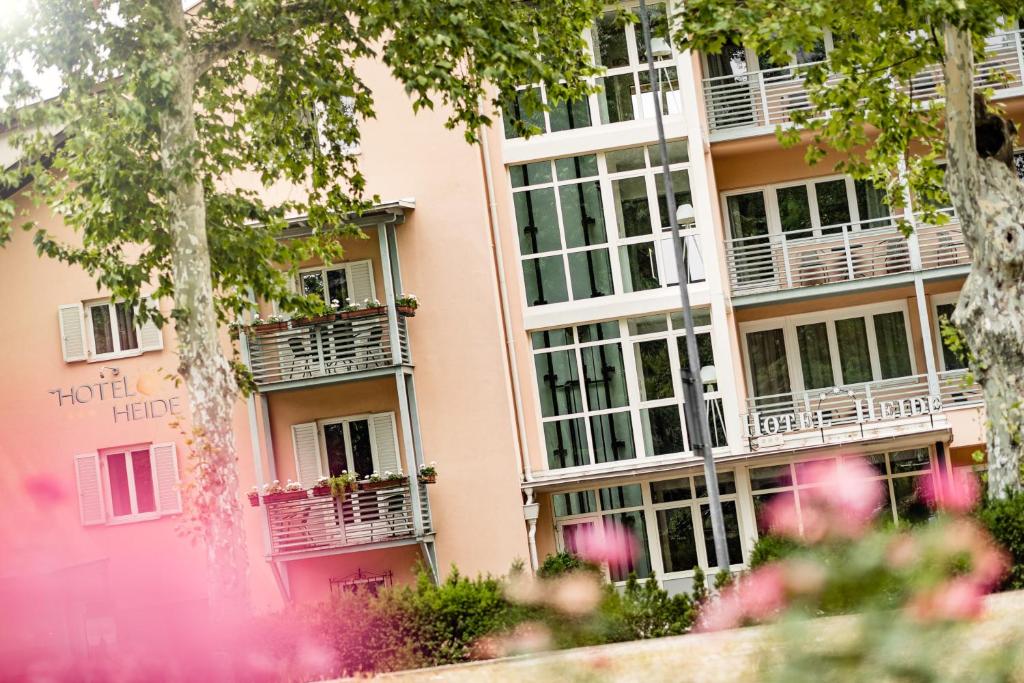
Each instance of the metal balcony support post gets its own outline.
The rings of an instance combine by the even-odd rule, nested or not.
[[[853,227],[849,225],[844,225],[842,229],[844,253],[846,262],[848,279],[852,281],[855,279],[851,245],[850,240],[850,231]]]
[[[377,228],[379,246],[381,258],[387,309],[390,347],[393,366],[402,366],[401,339],[399,333],[397,313],[395,302],[396,296],[396,286],[389,239],[387,233],[387,226],[380,224]]]
[[[264,436],[264,443],[266,447],[266,452],[269,474],[271,481],[278,479],[275,454],[273,445],[269,404],[268,398],[266,394],[260,393],[260,399]]]
[[[418,466],[413,434],[414,430],[413,422],[411,418],[411,407],[405,379],[405,373],[401,367],[395,369],[395,378],[399,404],[399,413],[401,424],[403,454],[409,480],[409,492],[412,510],[414,531],[417,538],[424,535],[422,502],[419,495]]]
[[[793,288],[793,281],[792,270],[790,262],[788,246],[788,242],[785,236],[781,236],[781,248],[787,288]]]
[[[685,272],[686,264],[684,239],[679,233],[676,200],[669,165],[669,157],[661,106],[659,81],[651,45],[651,27],[645,0],[640,0],[640,11],[652,98],[655,103],[655,120],[661,156],[664,187],[675,258],[679,272],[678,283],[686,337],[688,367],[682,368],[683,389],[685,395],[682,406],[687,419],[688,435],[694,455],[703,458],[706,485],[708,493],[714,543],[719,566],[727,569],[730,565],[724,520],[719,493],[717,474],[711,448],[711,439],[700,375],[700,364]],[[672,17],[670,4],[667,16]]]

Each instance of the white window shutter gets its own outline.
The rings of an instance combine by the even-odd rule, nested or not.
[[[139,342],[140,350],[144,352],[162,350],[163,348],[163,341],[162,330],[152,320],[147,320],[141,327],[139,334]],[[144,300],[143,305],[156,308],[149,298]]]
[[[393,413],[385,413],[371,416],[371,421],[379,473],[389,472],[402,472],[395,425]]]
[[[323,474],[322,462],[319,439],[319,430],[316,422],[292,424],[293,449],[295,457],[298,481],[305,487],[312,487]]]
[[[367,299],[375,299],[375,291],[371,261],[360,261],[348,264],[346,274],[350,303],[361,305]]]
[[[87,354],[84,320],[84,311],[81,303],[61,305],[58,310],[61,339],[61,345],[64,361],[69,362],[86,360]]]
[[[150,448],[151,462],[154,469],[153,478],[156,485],[156,492],[158,508],[161,514],[170,514],[182,512],[182,502],[179,481],[178,464],[176,454],[176,445],[172,442],[152,444]]]
[[[83,525],[90,525],[101,524],[105,522],[105,509],[103,497],[103,488],[99,457],[98,452],[92,452],[74,455],[74,460],[81,521]]]

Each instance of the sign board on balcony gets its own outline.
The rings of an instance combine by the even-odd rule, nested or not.
[[[775,438],[787,433],[826,428],[842,425],[854,425],[911,418],[938,413],[943,409],[942,397],[936,394],[899,399],[876,401],[857,399],[838,407],[833,406],[822,409],[765,414],[757,412],[746,414],[745,419],[748,438],[757,438],[760,446],[781,445],[781,440]]]

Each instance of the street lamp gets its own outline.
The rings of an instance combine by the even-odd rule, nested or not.
[[[711,440],[700,370],[700,364],[685,273],[686,265],[686,253],[684,241],[679,232],[679,224],[695,224],[694,207],[688,203],[677,208],[672,180],[669,169],[669,158],[659,95],[659,79],[654,64],[655,48],[660,56],[670,56],[671,49],[667,40],[659,38],[652,41],[650,23],[645,0],[639,0],[645,50],[647,60],[662,166],[664,187],[677,270],[688,362],[681,370],[683,387],[683,408],[692,451],[703,460],[717,563],[720,569],[728,569],[730,562],[716,470],[711,447]],[[667,9],[667,20],[671,21],[671,14]]]

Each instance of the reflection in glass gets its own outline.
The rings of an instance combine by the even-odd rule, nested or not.
[[[589,463],[589,453],[583,420],[579,418],[544,423],[545,442],[549,469],[556,469],[581,466]]]
[[[848,384],[872,381],[872,373],[865,321],[863,318],[852,318],[835,321],[835,326],[843,383]]]
[[[678,572],[692,570],[699,565],[694,534],[692,511],[690,505],[680,508],[657,511],[656,515],[660,542],[665,572]]]
[[[833,386],[834,382],[831,357],[826,323],[822,322],[807,325],[797,326],[797,334],[801,365],[805,389],[815,389]]]

